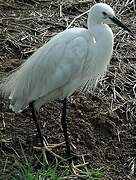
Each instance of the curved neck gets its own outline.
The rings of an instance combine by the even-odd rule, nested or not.
[[[103,44],[105,46],[109,45],[107,44],[113,45],[113,34],[111,29],[108,25],[104,24],[90,24],[92,25],[88,27],[89,32],[92,34],[95,39],[95,41],[99,44]]]
[[[88,31],[92,34],[95,39],[95,41],[96,41],[104,45],[107,45],[109,42],[110,46],[112,44],[113,46],[113,35],[112,31],[108,25],[104,24],[103,25],[102,19],[97,17],[94,13],[93,11],[90,11],[88,15],[87,25],[88,27]]]
[[[111,29],[108,25],[104,24],[90,24],[90,26],[88,28],[89,32],[91,33],[94,38],[95,42],[94,44],[95,48],[94,49],[98,50],[94,52],[94,54],[95,58],[99,61],[101,61],[102,58],[105,61],[106,64],[107,60],[110,60],[112,54],[113,48],[113,34]],[[100,62],[103,63],[104,63],[104,62]]]

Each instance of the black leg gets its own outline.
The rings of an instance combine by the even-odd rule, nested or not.
[[[69,140],[67,132],[67,128],[66,117],[66,105],[67,99],[65,98],[63,102],[63,107],[61,121],[62,126],[65,140],[66,144],[66,148],[67,148],[66,154],[67,158],[71,159],[71,152],[70,147]]]
[[[33,102],[29,104],[29,107],[32,114],[33,119],[35,123],[38,133],[41,143],[41,146],[45,145],[43,143],[43,136],[42,135],[40,126],[38,122],[36,112],[33,105]]]

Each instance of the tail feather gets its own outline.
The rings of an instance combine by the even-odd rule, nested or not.
[[[2,96],[4,98],[8,98],[10,100],[10,104],[9,108],[13,110],[15,112],[20,112],[27,106],[23,103],[25,102],[21,99],[18,99],[18,94],[21,93],[17,88],[18,84],[16,83],[20,82],[18,80],[19,75],[19,71],[16,71],[14,72],[7,77],[5,78],[3,78],[2,82],[0,84],[0,96]],[[26,99],[23,96],[21,97],[24,99]]]
[[[0,85],[0,92],[1,96],[5,98],[9,98],[9,97],[13,91],[15,86],[15,80],[16,80],[14,76],[15,76],[14,73],[8,76],[9,77],[3,78],[3,79]]]

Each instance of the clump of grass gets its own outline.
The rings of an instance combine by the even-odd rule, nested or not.
[[[31,163],[28,164],[16,162],[15,167],[14,175],[12,175],[11,180],[17,180],[15,179],[24,180],[42,180],[46,179],[51,180],[55,180],[72,179],[77,179],[79,178],[95,180],[102,180],[102,177],[103,179],[105,175],[105,171],[103,168],[92,171],[91,171],[88,169],[87,168],[83,175],[76,176],[76,175],[71,172],[68,166],[62,168],[60,167],[60,163],[55,162],[57,163],[48,166],[43,164],[41,168],[42,169],[35,170],[37,169],[34,169]]]
[[[100,180],[105,177],[105,175],[106,173],[104,168],[99,168],[101,169],[98,169],[92,172],[91,175],[93,180]]]
[[[11,180],[17,180],[15,179],[24,180],[41,180],[45,179],[54,180],[58,180],[62,179],[62,177],[68,174],[68,170],[65,170],[61,171],[61,173],[58,172],[59,163],[54,164],[54,165],[47,166],[43,164],[44,165],[40,168],[42,169],[37,169],[37,170],[33,168],[34,167],[30,164],[32,163],[26,164],[25,164],[17,162],[15,166],[16,169],[13,176],[12,176]]]

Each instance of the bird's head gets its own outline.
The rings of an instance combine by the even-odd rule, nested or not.
[[[114,23],[121,27],[125,30],[131,33],[131,31],[115,17],[115,14],[112,8],[108,5],[104,3],[98,3],[94,5],[90,10],[89,14],[90,18],[89,16],[89,21],[93,21],[97,24],[106,23],[110,22],[109,21]]]

